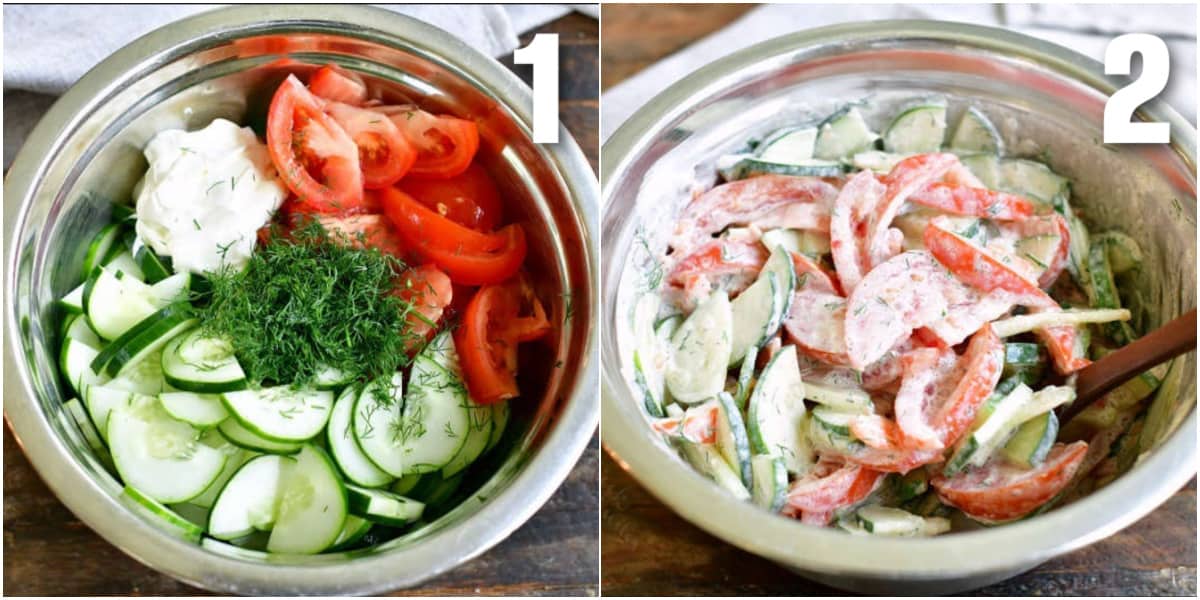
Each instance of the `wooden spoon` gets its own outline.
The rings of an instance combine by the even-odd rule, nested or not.
[[[1146,335],[1094,362],[1078,372],[1076,382],[1076,400],[1066,407],[1060,415],[1060,422],[1065,424],[1103,395],[1150,368],[1196,348],[1197,344],[1197,322],[1196,309],[1192,310]]]

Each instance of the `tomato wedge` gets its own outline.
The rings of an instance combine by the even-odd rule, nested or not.
[[[461,325],[454,334],[468,388],[475,402],[490,404],[519,396],[516,380],[518,344],[522,341],[529,341],[547,333],[551,329],[540,303],[524,283],[509,282],[501,285],[485,285],[477,292],[468,305]],[[522,304],[531,305],[527,310]]]
[[[440,215],[395,187],[382,190],[380,196],[384,212],[396,226],[402,238],[420,254],[446,271],[454,282],[469,285],[493,284],[507,280],[520,268],[526,253],[526,243],[523,229],[517,224],[511,224],[494,233],[483,233],[467,228]]]
[[[390,222],[384,216],[366,214],[340,218],[324,216],[318,219],[322,226],[336,238],[341,238],[353,246],[373,248],[402,260],[407,260],[403,243]]]
[[[933,183],[911,195],[910,200],[915,203],[945,211],[953,214],[975,216],[998,220],[1023,220],[1033,215],[1034,211],[1033,201],[1017,195],[982,188],[968,187],[943,183]]]
[[[453,296],[452,286],[449,277],[435,266],[428,264],[409,269],[400,275],[397,282],[396,293],[412,305],[412,311],[406,315],[406,328],[413,337],[410,343],[410,349],[414,349],[430,339],[435,331],[446,307],[451,303]]]
[[[787,493],[787,504],[791,509],[799,511],[803,514],[829,512],[841,507],[850,505],[860,501],[872,492],[885,474],[856,464],[847,464],[836,466],[818,464],[812,473],[794,482]]]
[[[703,404],[691,407],[687,410],[683,417],[659,419],[652,423],[652,429],[673,437],[681,437],[693,443],[708,445],[715,444],[716,440],[717,422],[719,414],[718,405],[714,402],[708,402]]]
[[[308,91],[294,75],[290,75],[277,89],[269,108],[267,128],[267,138],[269,153],[285,184],[297,196],[296,203],[301,209],[313,212],[346,214],[361,211],[363,201],[363,183],[356,144],[335,120],[323,112],[323,102]]]
[[[941,437],[933,426],[934,416],[954,384],[953,375],[958,362],[958,356],[950,348],[918,348],[902,354],[900,360],[903,373],[900,386],[894,401],[894,411],[897,423],[903,433],[908,445],[924,449],[943,449]]]
[[[503,220],[503,210],[499,192],[484,168],[473,162],[463,173],[452,177],[444,178],[407,177],[399,185],[400,189],[446,218],[468,228],[486,232],[494,230]]]
[[[364,187],[371,189],[387,187],[400,180],[412,167],[417,157],[416,151],[391,120],[376,112],[339,102],[328,102],[325,110],[349,135],[357,147],[358,156]]]
[[[445,115],[434,115],[413,106],[380,106],[371,109],[388,115],[402,133],[417,150],[417,159],[411,171],[413,175],[435,178],[447,178],[456,176],[466,171],[479,147],[480,140],[477,124],[473,121]]]
[[[935,422],[940,432],[943,447],[950,447],[964,435],[974,421],[978,410],[994,390],[1000,378],[1004,361],[1004,345],[988,323],[982,327],[971,339],[961,360],[965,370],[950,396],[938,410]]]
[[[360,106],[367,101],[368,94],[366,84],[360,76],[332,65],[324,65],[309,80],[308,88],[315,95],[326,100]]]
[[[1042,465],[1033,469],[1024,469],[1004,462],[997,457],[980,468],[968,470],[948,479],[941,476],[935,477],[931,482],[943,502],[961,510],[971,518],[989,523],[1008,521],[1026,516],[1062,492],[1074,477],[1087,453],[1088,443],[1080,441],[1068,445],[1056,444],[1050,451]]]
[[[851,177],[836,196],[830,224],[830,242],[833,261],[844,293],[850,294],[869,270],[866,242],[866,217],[884,196],[887,187],[869,170],[863,170]]]

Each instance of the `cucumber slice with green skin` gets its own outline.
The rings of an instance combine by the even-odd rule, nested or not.
[[[120,273],[125,277],[131,277],[144,282],[146,278],[141,268],[127,250],[121,249],[103,262],[105,269],[113,273]]]
[[[894,486],[894,491],[897,502],[906,502],[920,496],[928,491],[928,473],[923,467],[909,472],[895,479]]]
[[[364,488],[347,483],[346,489],[350,514],[381,524],[396,527],[402,527],[420,519],[425,507],[424,503],[382,490]]]
[[[1061,238],[1057,235],[1051,234],[1045,234],[1019,239],[1015,245],[1015,253],[1037,266],[1039,275],[1053,262],[1061,242]]]
[[[450,478],[442,478],[440,472],[434,472],[423,475],[417,487],[416,485],[407,497],[423,502],[426,507],[426,515],[446,507],[463,482],[463,473]]]
[[[871,148],[880,136],[870,129],[857,106],[849,105],[829,116],[819,127],[814,152],[814,158],[829,160],[837,160]]]
[[[426,476],[421,474],[410,474],[402,477],[396,480],[390,488],[392,492],[400,495],[404,495],[408,494],[414,490],[422,480]]]
[[[815,408],[811,411],[814,424],[832,434],[848,438],[854,438],[850,428],[850,421],[859,414],[855,413],[839,411],[821,406]]]
[[[64,333],[64,338],[70,338],[94,348],[100,348],[103,343],[90,326],[85,316],[81,315],[74,315],[68,318]]]
[[[304,444],[280,442],[266,439],[243,427],[236,419],[228,418],[220,423],[217,429],[223,437],[236,446],[251,451],[272,454],[281,454],[288,455],[297,453]]]
[[[1004,155],[1004,145],[1003,140],[995,126],[981,111],[974,107],[969,107],[963,113],[951,138],[950,147],[955,149],[968,151],[989,153],[997,155]]]
[[[990,413],[962,442],[943,470],[945,477],[951,477],[969,466],[983,466],[994,452],[1006,443],[1016,429],[1022,422],[1020,418],[1022,411],[1033,399],[1033,391],[1026,385],[1020,384],[1012,392],[995,402]]]
[[[1017,367],[1026,367],[1039,365],[1042,361],[1038,344],[1034,343],[1006,343],[1004,346],[1004,361],[1006,365],[1011,365]]]
[[[92,420],[101,435],[102,439],[107,440],[107,430],[109,417],[112,411],[116,408],[129,405],[133,401],[134,392],[94,384],[85,386],[84,395],[84,401]]]
[[[1131,317],[1127,309],[1066,309],[1054,312],[1029,313],[995,321],[991,324],[998,337],[1008,337],[1032,331],[1039,328],[1066,325],[1078,325],[1088,323],[1104,323],[1112,321],[1127,320]]]
[[[777,293],[779,285],[773,272],[764,272],[754,283],[731,302],[732,325],[732,340],[729,368],[741,363],[749,348],[761,346],[773,335],[772,326],[777,326],[781,319],[777,318],[777,313],[781,313],[779,302],[781,295]]]
[[[694,310],[672,335],[670,353],[665,372],[666,386],[676,401],[687,404],[694,404],[708,400],[724,389],[726,371],[732,352],[732,311],[728,295],[719,289]]]
[[[769,340],[780,328],[790,308],[793,294],[797,284],[797,278],[793,261],[788,251],[780,247],[769,248],[770,253],[761,273],[768,274],[774,274],[776,282],[775,293],[775,305],[778,311],[772,315],[773,319],[768,326],[769,335],[765,336],[758,345],[766,344]]]
[[[1010,462],[1030,469],[1041,465],[1057,438],[1059,422],[1053,410],[1022,423],[1011,438],[1000,451],[1001,455]]]
[[[850,165],[858,169],[875,171],[877,173],[886,174],[893,170],[897,163],[913,155],[871,150],[854,154],[850,160]]]
[[[296,554],[314,554],[323,551],[334,543],[342,531],[347,515],[347,494],[334,465],[325,452],[315,445],[307,444],[296,457],[295,465],[290,468],[284,479],[275,524],[267,544],[268,552]]]
[[[173,418],[164,410],[155,396],[136,396],[129,405],[116,407],[110,414],[107,425],[108,439],[114,463],[122,480],[152,498],[164,503],[185,502],[201,494],[219,475],[227,459],[226,453],[200,442],[202,432],[188,424]]]
[[[243,449],[231,443],[226,443],[223,447],[228,457],[220,475],[203,493],[189,501],[189,503],[209,510],[215,503],[219,495],[227,483],[246,462],[260,455],[254,452]],[[220,434],[210,431],[205,435],[215,435],[223,438]],[[207,524],[207,516],[203,522]]]
[[[467,433],[467,438],[453,458],[441,470],[444,478],[450,478],[466,469],[483,453],[491,436],[491,432],[493,427],[491,406],[478,404],[467,395],[469,417]]]
[[[856,518],[864,530],[874,535],[897,536],[926,536],[937,535],[950,530],[950,522],[944,518],[932,517],[927,519],[900,509],[873,505],[864,507],[857,511]]]
[[[64,408],[79,428],[83,437],[102,464],[109,468],[113,468],[111,456],[99,431],[94,424],[80,400],[75,397],[64,403]]]
[[[57,303],[69,314],[83,314],[83,292],[86,284],[81,284],[73,289],[60,299]]]
[[[245,428],[266,439],[279,442],[302,442],[317,436],[328,422],[334,399],[332,393],[327,391],[296,389],[289,385],[284,385],[258,389],[227,392],[221,395],[222,402],[229,414]]]
[[[85,288],[84,302],[90,323],[95,331],[104,339],[117,340],[137,324],[175,302],[185,301],[191,278],[185,273],[170,277],[151,286],[131,276],[112,271],[107,266],[98,271]]]
[[[403,380],[399,372],[390,377],[390,383],[372,381],[360,390],[354,404],[351,422],[354,437],[363,453],[377,468],[393,477],[405,476],[405,457],[400,448],[400,437],[401,431],[396,425],[402,423],[404,409]],[[457,423],[458,427],[454,428],[455,440],[465,440],[466,424]],[[466,410],[453,412],[462,416],[465,422]]]
[[[757,149],[758,158],[766,162],[783,163],[794,163],[809,160],[813,158],[815,151],[818,129],[814,127],[803,127],[782,130],[774,134],[764,141]]]
[[[665,351],[666,346],[660,345],[659,339],[655,334],[654,324],[662,304],[660,296],[654,292],[641,295],[634,307],[633,329],[636,346],[633,353],[633,363],[635,371],[635,380],[643,395],[643,403],[648,414],[657,418],[663,417],[665,386],[663,375],[666,360]]]
[[[195,543],[199,543],[204,533],[204,529],[183,517],[149,495],[139,490],[134,486],[126,485],[121,495],[130,501],[132,505],[139,507],[154,518],[158,522],[165,524],[173,533],[186,540]]]
[[[219,396],[189,392],[163,392],[158,394],[159,399],[168,413],[175,418],[201,428],[208,428],[216,426],[230,416],[223,405]]]
[[[118,376],[104,384],[109,387],[147,395],[157,395],[168,388],[162,372],[159,352],[152,352],[143,359],[131,364]]]
[[[830,241],[829,236],[820,232],[786,228],[777,228],[763,233],[761,241],[766,248],[773,249],[779,246],[790,252],[807,255],[812,258],[817,258],[830,252]]]
[[[788,485],[788,474],[781,458],[771,455],[754,455],[751,460],[751,465],[753,473],[753,488],[751,492],[752,499],[755,504],[772,512],[779,512],[785,502]]]
[[[100,352],[91,364],[93,370],[98,371],[102,368],[109,376],[117,377],[138,363],[161,349],[168,341],[195,325],[196,321],[190,305],[184,303],[170,304],[162,309],[149,315],[129,329]]]
[[[88,386],[99,385],[107,382],[110,378],[102,371],[98,372],[93,370],[92,365],[99,353],[96,349],[82,342],[72,338],[65,338],[60,354],[60,368],[65,378],[77,394],[86,398],[84,392]]]
[[[507,401],[503,400],[492,404],[493,412],[493,425],[489,439],[485,448],[484,452],[490,452],[501,440],[511,415],[511,409]]]
[[[863,390],[851,388],[842,388],[807,382],[804,387],[804,394],[805,398],[839,412],[855,414],[871,414],[874,410],[874,404],[869,394]]]
[[[946,105],[944,101],[929,100],[913,104],[901,110],[888,127],[883,136],[884,147],[888,152],[908,154],[935,152],[941,149],[946,134]]]
[[[733,469],[722,455],[713,446],[696,444],[679,437],[675,443],[679,446],[684,458],[689,461],[698,472],[712,480],[739,500],[751,500],[751,494],[744,484],[741,476]]]
[[[1143,261],[1143,254],[1139,244],[1131,237],[1118,231],[1109,231],[1094,235],[1091,240],[1093,245],[1098,244],[1105,248],[1111,271],[1114,275],[1120,275],[1138,269]]]
[[[170,340],[163,349],[161,365],[165,380],[174,387],[184,391],[210,394],[240,390],[246,388],[246,376],[235,355],[231,344],[223,338],[206,335],[198,326]]]
[[[1002,159],[999,163],[999,176],[998,187],[1003,190],[1021,195],[1046,205],[1055,205],[1069,194],[1069,180],[1055,173],[1043,163],[1024,159]]]
[[[336,551],[345,550],[363,538],[372,527],[373,523],[365,519],[352,515],[348,515],[342,530],[334,544],[327,550],[332,551]]]
[[[1088,271],[1092,282],[1093,298],[1093,305],[1098,308],[1121,309],[1121,304],[1107,255],[1108,247],[1104,244],[1093,242],[1090,247],[1088,258]],[[1126,321],[1110,321],[1103,325],[1104,333],[1121,347],[1132,342],[1136,337],[1132,329]]]
[[[831,451],[839,454],[850,455],[862,449],[865,445],[850,433],[849,422],[858,414],[838,411],[822,406],[818,406],[809,411],[809,415],[804,428],[808,433],[811,445],[819,451]]]
[[[118,242],[125,230],[123,223],[113,223],[104,227],[98,232],[89,245],[82,267],[82,278],[88,278],[95,268],[101,266],[103,260],[109,253],[112,247]]]
[[[814,459],[801,428],[801,422],[806,412],[804,403],[805,385],[802,381],[794,345],[788,345],[775,354],[763,370],[749,402],[747,418],[750,442],[754,453],[778,456],[789,473],[802,474],[809,470]]]
[[[331,455],[346,479],[365,487],[377,487],[386,485],[394,479],[391,475],[379,469],[363,452],[353,432],[352,418],[359,391],[357,387],[352,386],[345,389],[336,400],[326,429],[327,445]]]
[[[808,177],[839,177],[847,172],[847,166],[835,160],[810,159],[794,162],[775,162],[753,157],[748,157],[740,160],[732,167],[724,172],[727,180],[736,180],[759,175],[769,174]]]
[[[1072,403],[1075,398],[1075,391],[1073,387],[1065,386],[1047,386],[1037,390],[1028,404],[1022,408],[1016,416],[1016,422],[1022,423],[1062,406]],[[1107,399],[1115,404],[1120,401],[1110,395]]]
[[[725,392],[720,392],[717,396],[718,410],[715,447],[723,457],[739,476],[744,487],[750,488],[752,484],[752,473],[750,461],[751,453],[749,436],[745,422],[731,395]]]
[[[113,202],[110,217],[111,221],[115,223],[134,220],[136,219],[136,208],[127,204]],[[139,194],[142,183],[141,179],[134,189],[133,197],[136,198]]]
[[[141,271],[144,275],[143,280],[152,284],[167,278],[172,274],[171,262],[169,257],[160,257],[150,248],[143,243],[140,238],[135,237],[130,250],[135,263],[139,266]]]
[[[297,462],[296,458],[273,455],[260,455],[244,463],[226,483],[218,495],[209,514],[207,526],[208,535],[220,540],[232,540],[257,531],[270,531],[277,520],[277,511],[288,475]]]
[[[960,156],[960,162],[987,187],[990,189],[998,189],[1000,184],[1000,159],[994,154],[986,153],[988,154],[973,154]]]
[[[754,382],[754,375],[758,352],[758,347],[753,346],[748,349],[740,367],[734,399],[740,410],[745,410]]]
[[[317,372],[314,377],[312,385],[319,390],[336,390],[352,383],[354,375],[332,367],[327,366]]]

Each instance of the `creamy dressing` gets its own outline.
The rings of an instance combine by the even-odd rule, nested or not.
[[[158,254],[171,257],[175,271],[199,273],[218,270],[223,264],[238,268],[244,266],[254,250],[257,230],[267,223],[286,197],[286,189],[278,179],[266,147],[251,129],[223,119],[217,119],[198,131],[169,130],[158,133],[143,151],[150,166],[136,194],[137,218],[136,229],[140,238]]]

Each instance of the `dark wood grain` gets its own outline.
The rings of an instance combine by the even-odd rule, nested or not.
[[[64,507],[37,476],[6,426],[4,430],[4,592],[8,595],[208,595],[204,591],[188,586],[138,563],[102,539]],[[598,595],[599,568],[598,525],[598,440],[596,436],[566,481],[534,517],[504,541],[477,558],[412,590],[400,591],[394,595],[468,596],[479,595],[557,596]],[[560,79],[564,93],[561,105],[561,119],[580,144],[595,170],[598,163],[598,28],[595,20],[573,13],[536,30],[560,34],[562,47]],[[522,44],[528,43],[534,33],[522,35]],[[511,66],[511,56],[501,60]]]
[[[602,594],[612,596],[839,595],[843,593],[800,577],[773,563],[730,546],[685,521],[645,491],[607,456],[602,459],[601,530]],[[979,595],[1196,595],[1196,483],[1194,479],[1156,511],[1113,537],[1047,563],[1026,574],[975,592]],[[605,5],[602,9],[602,89],[608,89],[668,55],[721,28],[754,7],[746,5]]]

